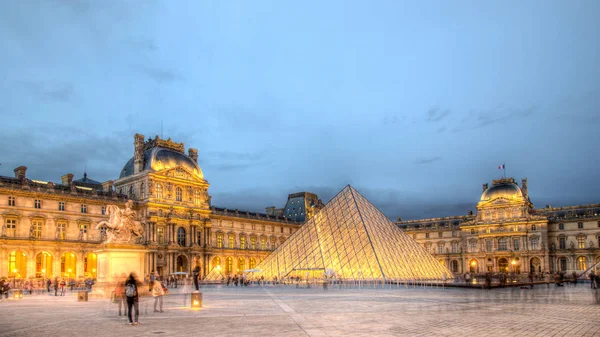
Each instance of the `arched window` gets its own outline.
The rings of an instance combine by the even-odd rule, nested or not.
[[[507,243],[507,239],[503,237],[498,239],[498,250],[500,251],[504,251],[508,250]]]
[[[41,238],[42,230],[42,221],[40,220],[32,220],[32,230],[31,237],[34,238],[40,239]]]
[[[97,255],[94,253],[88,253],[84,258],[84,275],[85,277],[96,278],[97,266]]]
[[[156,198],[158,199],[162,199],[163,197],[163,188],[161,184],[157,184],[156,187]]]
[[[200,203],[200,194],[199,190],[194,190],[194,203],[195,205],[199,205]]]
[[[129,189],[129,198],[133,198],[132,199],[135,197],[134,192],[134,188],[132,184]]]
[[[231,274],[233,270],[233,258],[231,257],[227,257],[226,262],[226,274]]]
[[[157,240],[159,244],[164,244],[164,228],[162,227],[157,227]]]
[[[8,267],[8,278],[24,278],[28,275],[26,273],[27,271],[27,258],[25,254],[21,251],[14,251],[9,254]]]
[[[582,256],[581,256],[577,258],[578,271],[579,270],[586,270],[587,268],[587,261],[586,257]]]
[[[68,253],[63,253],[61,256],[61,265],[60,269],[62,277],[73,278],[77,277],[76,272],[77,259],[75,254],[71,252],[66,252]]]
[[[220,267],[221,263],[221,261],[220,257],[215,257],[213,260],[212,264],[212,268],[215,268]]]
[[[451,263],[451,270],[453,273],[457,273],[458,271],[458,261],[456,260],[452,260]]]
[[[250,258],[249,263],[249,268],[252,269],[256,266],[256,260],[254,258]]]
[[[228,247],[230,248],[234,248],[235,244],[235,236],[232,234],[230,234],[228,238]]]
[[[179,246],[184,247],[186,246],[186,232],[184,228],[183,227],[179,227],[177,231],[177,242]]]
[[[217,242],[217,248],[223,248],[223,233],[218,233],[216,234]]]
[[[534,223],[533,225],[532,223],[531,228],[532,231],[537,230],[537,227]]]
[[[581,235],[583,236],[578,236],[577,238],[578,244],[578,248],[585,248],[585,236]]]
[[[559,270],[562,271],[566,271],[567,269],[567,259],[566,257],[563,257],[559,258]]]
[[[240,273],[244,271],[245,269],[245,262],[244,258],[240,257],[238,260],[238,273]]]
[[[41,278],[52,277],[52,255],[47,252],[41,252],[36,255],[36,259],[35,274],[37,278]]]
[[[246,249],[246,237],[242,235],[240,237],[240,249]]]
[[[182,201],[182,189],[180,187],[176,187],[176,201]]]
[[[266,239],[265,237],[261,237],[261,250],[265,250],[266,248]]]
[[[251,236],[251,249],[254,249],[252,250],[256,249],[256,238],[255,236]]]
[[[469,262],[469,267],[470,273],[477,273],[478,271],[478,264],[477,260],[474,259]]]

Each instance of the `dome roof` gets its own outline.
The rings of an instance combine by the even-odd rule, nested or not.
[[[144,151],[144,162],[143,171],[149,170],[154,171],[159,171],[180,166],[187,170],[200,179],[204,179],[203,173],[197,163],[191,158],[185,154],[171,149],[160,147],[154,147]],[[125,165],[122,170],[119,178],[123,178],[134,174],[134,158],[132,157]]]
[[[485,190],[482,195],[480,200],[483,201],[493,200],[494,199],[504,197],[504,198],[513,199],[517,198],[522,199],[524,198],[523,194],[521,190],[517,184],[512,182],[507,182],[503,183],[497,184]]]

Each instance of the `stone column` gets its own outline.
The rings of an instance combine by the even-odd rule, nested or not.
[[[76,254],[78,260],[76,263],[76,267],[74,273],[71,277],[75,279],[77,279],[80,277],[84,277],[84,260],[86,253],[87,252],[80,252]]]

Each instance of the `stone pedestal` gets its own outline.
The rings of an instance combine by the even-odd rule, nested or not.
[[[113,244],[107,244],[96,251],[97,257],[97,282],[104,284],[113,284],[123,276],[128,276],[132,272],[136,273],[140,281],[144,281],[144,269],[145,249],[132,247],[131,245],[125,246],[121,246]]]

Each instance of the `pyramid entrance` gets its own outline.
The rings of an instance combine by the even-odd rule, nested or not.
[[[415,241],[407,235],[356,190],[348,185],[307,222],[266,258],[247,276],[251,279],[278,280],[298,277],[302,279],[325,278],[347,280],[391,280],[400,281],[439,280],[453,276],[451,272]],[[212,271],[206,278],[211,280]]]

